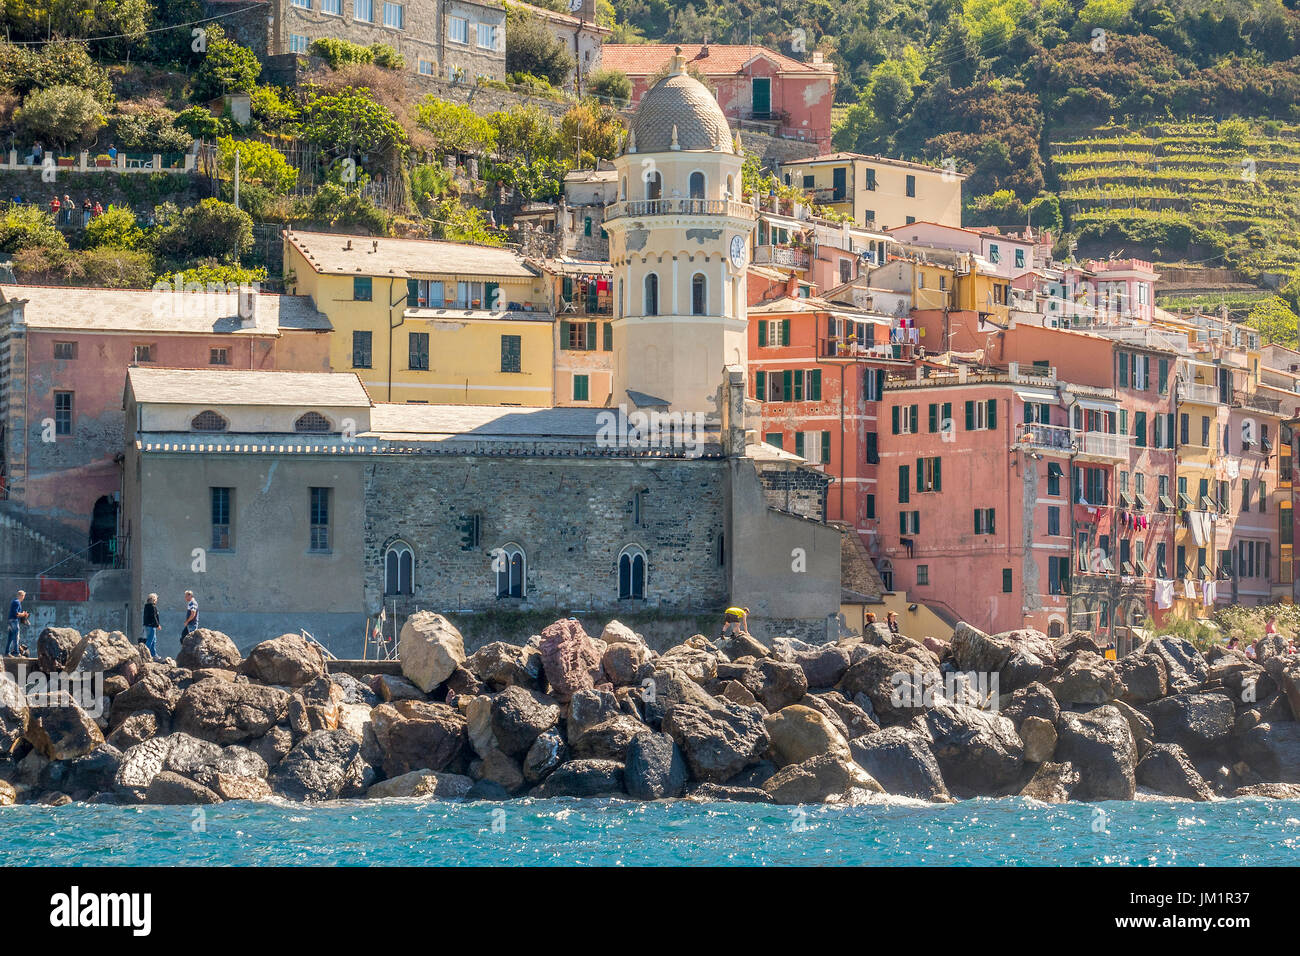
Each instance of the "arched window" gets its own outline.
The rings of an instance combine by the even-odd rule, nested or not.
[[[493,567],[495,572],[498,597],[508,597],[521,598],[525,596],[526,586],[526,556],[517,544],[511,543],[493,552]]]
[[[384,594],[389,595],[413,595],[413,550],[404,541],[395,541],[386,549],[384,562],[385,570],[385,583]]]
[[[638,546],[629,544],[619,555],[619,599],[644,600],[647,563],[645,552]]]
[[[645,174],[646,193],[645,198],[648,200],[656,200],[661,198],[662,194],[662,179],[661,174],[657,171],[652,171]]]
[[[707,315],[707,292],[706,277],[701,273],[697,273],[692,277],[691,290],[692,315]]]
[[[194,417],[191,422],[192,430],[200,432],[225,432],[228,428],[228,420],[213,410],[205,410]]]
[[[302,433],[328,433],[331,429],[331,424],[325,417],[315,411],[309,411],[300,416],[295,422],[295,432]]]
[[[705,178],[703,173],[699,171],[691,172],[689,179],[689,194],[691,199],[705,199]]]
[[[658,291],[658,274],[651,272],[644,279],[644,305],[643,314],[649,316],[659,315]]]

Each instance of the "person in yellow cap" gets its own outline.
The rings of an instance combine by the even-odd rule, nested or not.
[[[724,611],[724,624],[721,637],[725,638],[729,635],[747,633],[747,616],[749,612],[749,608],[729,607]]]

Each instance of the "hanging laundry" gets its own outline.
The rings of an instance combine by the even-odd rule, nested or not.
[[[1157,580],[1155,586],[1155,599],[1157,607],[1161,609],[1167,609],[1172,606],[1174,594],[1174,580]]]
[[[1217,582],[1212,579],[1206,579],[1202,581],[1202,593],[1204,606],[1209,607],[1213,607],[1217,596]]]
[[[1188,599],[1195,600],[1197,597],[1197,590],[1195,581],[1189,577],[1184,580],[1184,597]]]

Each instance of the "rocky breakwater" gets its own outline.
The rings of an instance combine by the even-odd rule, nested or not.
[[[1159,638],[1118,662],[1107,661],[1085,633],[1054,642],[1032,629],[989,635],[962,624],[950,644],[893,636],[883,626],[828,646],[778,639],[770,648],[745,635],[714,642],[697,635],[660,654],[617,620],[590,637],[575,620],[559,620],[522,645],[494,642],[467,656],[459,632],[443,617],[422,611],[408,619],[399,639],[403,676],[330,674],[317,648],[294,634],[263,642],[243,656],[225,634],[203,629],[186,639],[176,660],[154,660],[120,634],[47,629],[38,640],[39,665],[46,674],[98,675],[96,697],[61,689],[40,695],[0,677],[0,802],[201,804],[243,799],[328,800],[346,798],[496,799],[557,796],[734,800],[790,804],[847,800],[859,793],[888,793],[929,801],[1020,794],[1044,801],[1130,799],[1141,792],[1198,800],[1229,796],[1300,797],[1300,664],[1274,639],[1259,642],[1256,661],[1219,649],[1205,656],[1178,638]]]

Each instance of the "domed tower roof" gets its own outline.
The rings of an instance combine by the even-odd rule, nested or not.
[[[733,140],[729,125],[713,94],[700,82],[685,72],[685,60],[678,47],[673,58],[672,72],[653,86],[642,98],[633,118],[627,148],[628,152],[649,153],[682,150],[733,152]]]

